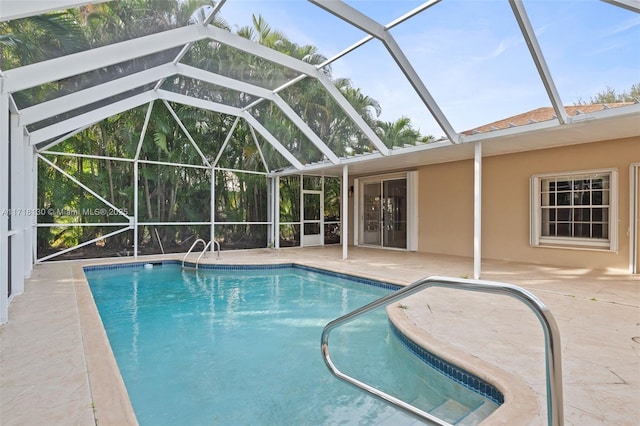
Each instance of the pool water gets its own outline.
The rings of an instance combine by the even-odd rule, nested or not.
[[[388,289],[306,269],[292,267],[261,269],[181,269],[179,265],[163,264],[149,269],[138,267],[87,270],[86,275],[140,425],[248,425],[417,424],[415,419],[335,378],[325,366],[320,353],[320,335],[327,322],[389,293]],[[405,348],[392,330],[385,311],[381,309],[333,331],[331,341],[332,360],[342,371],[436,414],[452,423],[471,424],[479,411],[491,413],[498,405],[463,386],[448,380]]]

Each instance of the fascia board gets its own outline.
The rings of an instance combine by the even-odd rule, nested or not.
[[[502,129],[470,135],[462,135],[462,143],[478,142],[488,140],[503,139],[530,133],[540,133],[551,130],[573,128],[576,126],[589,122],[609,119],[619,117],[637,116],[638,130],[640,132],[640,104],[614,108],[606,110],[573,116],[569,116],[568,122],[564,124],[560,124],[558,120],[554,119],[525,125]]]
[[[560,125],[556,119],[546,121],[514,127],[485,132],[472,135],[461,135],[461,143],[466,143],[479,142],[487,140],[491,140],[501,138],[506,138],[525,133],[536,132],[557,128],[567,125]]]
[[[67,95],[20,110],[20,123],[25,126],[68,111],[99,101],[108,97],[134,89],[148,83],[168,77],[176,73],[175,66],[169,63],[121,78]]]
[[[95,123],[112,116],[150,102],[158,97],[154,92],[146,92],[92,111],[46,127],[30,133],[30,145],[35,145],[72,131],[85,125]]]
[[[640,103],[635,104],[612,108],[571,116],[569,116],[568,121],[570,123],[576,123],[598,119],[616,117],[621,117],[631,115],[638,115],[638,126],[640,126]]]
[[[198,25],[192,25],[101,47],[5,71],[5,80],[3,90],[10,93],[41,85],[137,58],[206,38],[208,34],[207,29]]]

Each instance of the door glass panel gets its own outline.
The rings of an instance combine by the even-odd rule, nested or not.
[[[304,226],[304,234],[307,236],[312,235],[316,235],[320,234],[320,224],[318,223],[305,223]]]
[[[320,221],[320,194],[310,194],[306,193],[308,194],[304,194],[304,221],[316,220]]]
[[[306,190],[322,190],[322,177],[316,176],[304,176],[303,179],[303,189]]]
[[[363,240],[364,244],[379,245],[381,244],[380,224],[381,219],[380,200],[381,196],[380,191],[380,182],[364,184],[363,205],[363,214],[364,218],[363,229]]]
[[[383,228],[383,244],[385,247],[406,248],[407,236],[407,200],[406,179],[399,179],[395,180],[383,181]]]
[[[321,221],[322,209],[321,198],[322,194],[319,192],[315,193],[303,193],[303,233],[302,246],[311,246],[322,245]]]

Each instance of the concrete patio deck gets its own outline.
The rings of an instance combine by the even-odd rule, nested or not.
[[[110,263],[135,260],[119,258],[87,261],[55,262],[37,265],[25,286],[25,294],[15,298],[10,307],[9,323],[0,326],[0,424],[8,426],[71,425],[135,425],[135,418],[81,268],[85,264]],[[640,277],[618,272],[573,269],[485,260],[481,278],[515,284],[531,291],[549,307],[555,318],[561,334],[565,425],[640,425]],[[528,308],[513,299],[500,296],[433,288],[410,297],[399,306],[390,307],[428,344],[452,358],[485,372],[489,380],[494,374],[519,383],[523,398],[512,401],[509,418],[490,417],[486,424],[547,424],[543,334],[538,320]],[[317,248],[223,252],[220,261],[211,256],[206,261],[212,263],[280,263],[291,262],[403,284],[428,276],[471,277],[473,270],[473,259],[457,257],[350,247],[348,260],[342,261],[340,247]],[[149,261],[158,257],[140,257],[135,261]],[[162,258],[182,259],[182,254]]]

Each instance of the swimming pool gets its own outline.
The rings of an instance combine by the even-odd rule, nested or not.
[[[246,267],[225,266],[199,270],[182,270],[176,263],[166,262],[147,269],[141,264],[134,265],[85,268],[86,275],[140,425],[263,424],[267,425],[314,424],[415,424],[416,420],[334,378],[324,366],[319,349],[321,329],[329,321],[389,293],[394,286],[361,279],[357,280],[296,266]],[[400,338],[389,322],[383,309],[334,331],[332,358],[346,372],[437,415],[452,423],[473,424],[497,408],[498,403],[462,384],[449,380],[414,353],[411,343]]]

